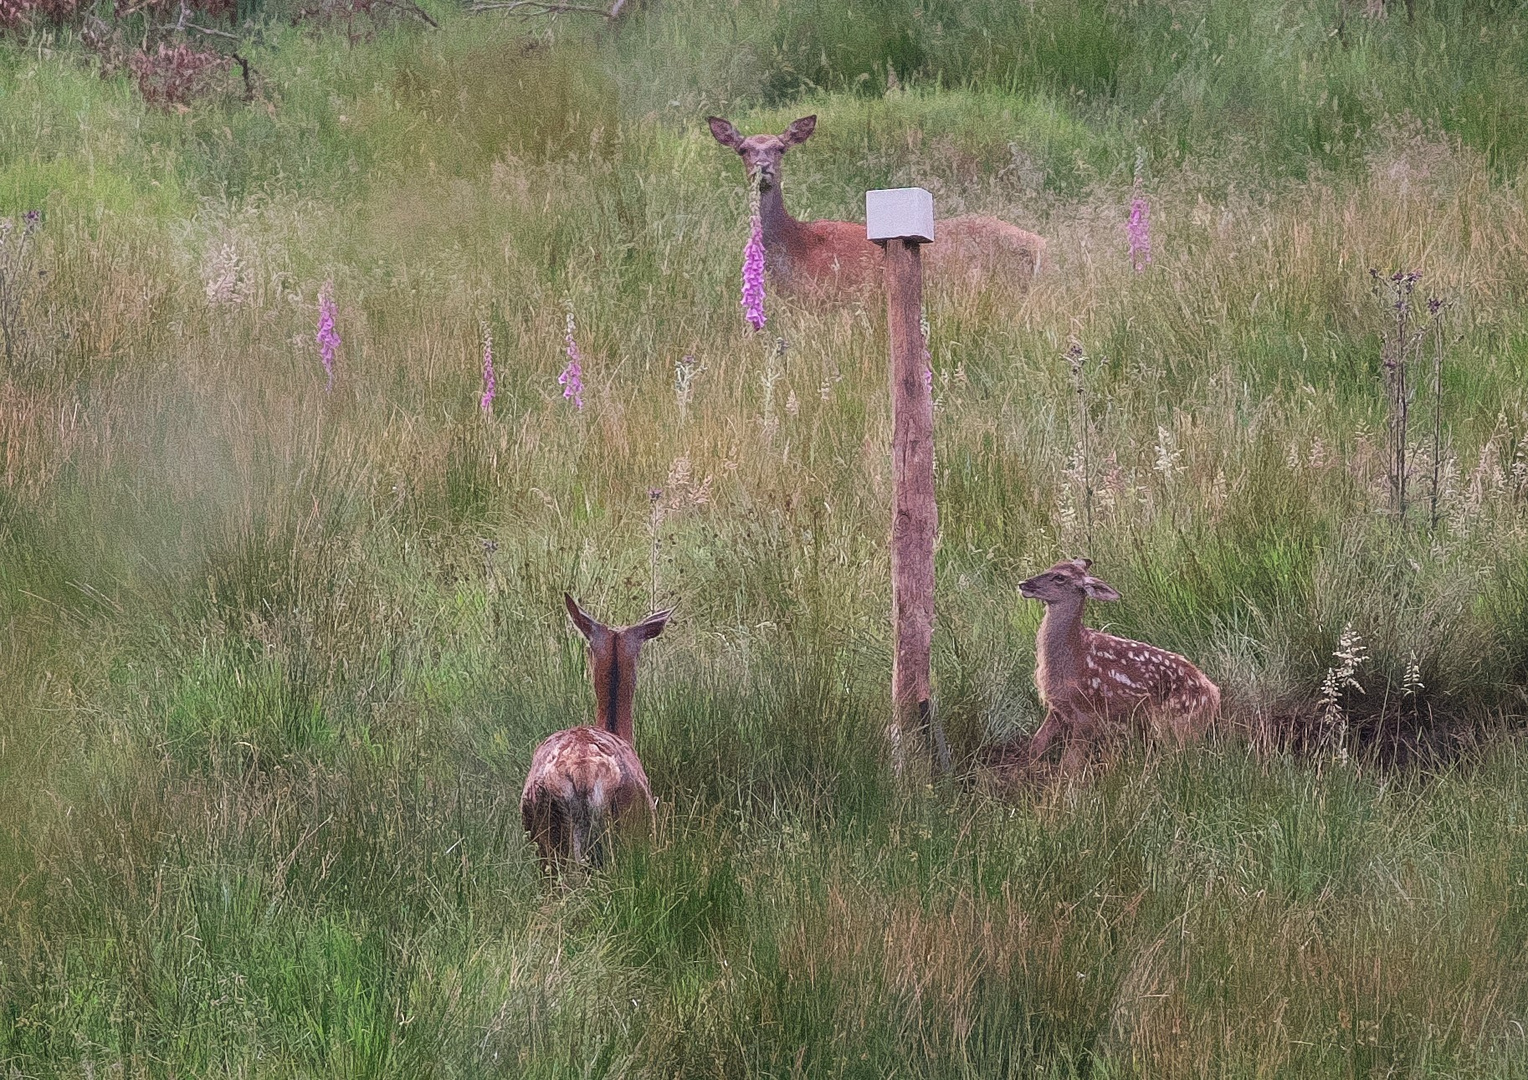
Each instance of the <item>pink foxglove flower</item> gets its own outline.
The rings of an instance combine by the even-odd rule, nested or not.
[[[762,330],[766,322],[764,310],[764,252],[759,218],[754,216],[751,223],[751,235],[745,249],[742,271],[743,279],[740,303],[744,310],[745,319],[754,331]]]
[[[576,407],[581,410],[584,406],[581,373],[581,363],[582,357],[575,336],[576,326],[574,316],[570,310],[566,317],[565,351],[568,358],[568,363],[558,378],[558,382],[563,388],[563,398],[573,400]]]
[[[764,283],[765,260],[759,204],[759,191],[756,185],[750,190],[750,236],[745,248],[742,269],[742,286],[740,303],[744,310],[745,318],[754,331],[760,331],[765,325],[766,319],[764,309],[765,288]]]
[[[1136,272],[1143,272],[1146,265],[1152,262],[1150,234],[1149,229],[1149,207],[1146,199],[1138,194],[1132,198],[1129,218],[1126,227],[1131,259]]]
[[[483,349],[483,390],[480,401],[480,407],[486,413],[490,413],[496,390],[496,378],[493,363],[493,339],[491,326],[485,321],[482,325]]]
[[[315,338],[327,378],[326,392],[332,392],[334,381],[334,363],[341,339],[335,328],[336,305],[333,299],[333,284],[331,280],[325,282],[320,291],[319,298],[319,321]]]

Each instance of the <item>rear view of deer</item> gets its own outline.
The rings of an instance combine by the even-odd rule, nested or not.
[[[773,280],[788,291],[828,293],[851,290],[881,281],[882,248],[867,239],[864,224],[824,220],[803,222],[793,218],[784,206],[782,189],[783,157],[788,150],[806,141],[815,131],[815,115],[793,121],[782,135],[742,136],[730,121],[714,116],[707,121],[717,142],[741,155],[748,180],[760,187],[760,218],[767,270]],[[963,216],[937,221],[937,239],[925,252],[931,272],[939,278],[980,281],[990,276],[1023,288],[1038,270],[1046,245],[1044,238],[988,216]]]
[[[591,673],[596,695],[596,723],[555,732],[536,747],[522,793],[521,808],[524,827],[538,849],[543,868],[554,873],[562,862],[603,861],[604,839],[614,826],[643,817],[650,823],[656,806],[647,777],[633,746],[633,708],[637,660],[643,644],[662,633],[671,612],[658,612],[627,628],[611,628],[589,617],[569,595],[564,596],[569,616],[589,643]]]
[[[1043,754],[1058,734],[1066,736],[1067,746],[1061,765],[1063,774],[1074,774],[1085,762],[1090,739],[1121,732],[1133,722],[1156,740],[1172,739],[1179,747],[1201,736],[1219,710],[1219,688],[1183,656],[1152,646],[1087,628],[1081,623],[1086,599],[1118,601],[1120,593],[1089,573],[1090,559],[1058,562],[1045,572],[1020,583],[1021,596],[1042,601],[1047,605],[1037,636],[1036,683],[1048,713],[1025,754],[1032,763]]]

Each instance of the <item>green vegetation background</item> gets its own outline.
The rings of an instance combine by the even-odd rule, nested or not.
[[[152,111],[65,33],[41,31],[0,42],[0,214],[45,213],[21,350],[0,382],[0,1065],[8,1076],[845,1077],[1528,1076],[1528,755],[1518,733],[1528,690],[1528,9],[1520,3],[1183,0],[648,1],[613,26],[434,9],[442,30],[398,26],[357,42],[255,7],[257,96]],[[935,680],[964,778],[981,747],[1034,729],[1034,606],[1014,586],[1061,555],[1087,551],[1126,599],[1091,616],[1197,660],[1226,690],[1226,731],[1176,757],[1129,746],[1087,783],[997,793],[965,781],[901,791],[886,772],[888,434],[883,317],[873,304],[819,310],[771,298],[769,334],[747,337],[736,301],[746,202],[740,167],[704,130],[709,112],[767,131],[813,111],[819,134],[787,160],[786,199],[799,215],[858,217],[865,188],[921,183],[945,212],[992,212],[1050,237],[1052,264],[1019,303],[931,285],[942,534]],[[564,587],[612,622],[677,604],[670,630],[647,650],[638,697],[637,742],[665,811],[658,842],[572,889],[542,883],[519,827],[518,791],[535,742],[591,712],[582,649],[559,610]],[[1370,293],[1369,268],[1421,270],[1423,293],[1447,300],[1439,522],[1388,515],[1379,339],[1388,315]],[[1340,701],[1350,727],[1321,726],[1316,696],[1348,626],[1369,652]],[[332,279],[343,341],[332,395],[314,349],[318,288]],[[1134,274],[1121,229],[1133,190],[1150,200],[1154,262]],[[587,408],[575,410],[556,387],[569,311],[584,358]],[[1074,456],[1079,421],[1064,351],[1087,349],[1089,460]],[[500,384],[491,417],[478,410],[483,330],[491,331]],[[1431,436],[1417,420],[1415,497],[1426,492]],[[1413,419],[1434,405],[1424,376]]]

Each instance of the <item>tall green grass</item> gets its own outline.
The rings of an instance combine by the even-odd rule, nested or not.
[[[270,24],[256,58],[263,98],[159,115],[92,71],[67,37],[6,44],[0,63],[0,212],[42,205],[44,286],[27,312],[30,350],[0,389],[0,1062],[21,1076],[236,1074],[394,1076],[1524,1076],[1524,712],[1527,207],[1510,104],[1522,56],[1520,11],[1418,2],[1415,23],[1304,4],[877,5],[671,3],[596,32],[449,16],[440,34],[399,30],[358,45]],[[884,766],[890,476],[884,324],[874,300],[821,309],[771,296],[769,336],[744,335],[735,297],[746,201],[738,165],[700,123],[722,109],[751,132],[815,111],[819,134],[788,159],[787,200],[802,215],[854,216],[865,187],[921,183],[946,211],[994,212],[1048,236],[1056,263],[1016,302],[930,283],[941,533],[935,677],[960,772],[930,787],[900,785]],[[1061,555],[1086,553],[1125,597],[1091,618],[1189,655],[1225,688],[1226,724],[1210,745],[1179,754],[1113,747],[1085,784],[1003,788],[974,764],[985,746],[1034,730],[1033,649],[1039,614],[1015,585]],[[662,807],[656,841],[565,887],[539,880],[515,804],[536,741],[590,714],[583,650],[560,614],[563,589],[609,620],[678,608],[641,670],[636,740]],[[1421,268],[1424,288],[1450,299],[1441,527],[1387,517],[1378,337],[1387,317],[1367,290],[1369,266]],[[1345,744],[1318,720],[1318,687],[1348,626],[1367,644]],[[313,346],[318,286],[332,280],[343,342],[332,395]],[[1133,274],[1122,229],[1139,161],[1156,262]],[[556,386],[568,310],[584,356],[587,408],[576,411]],[[1068,342],[1088,349],[1089,460],[1079,464]],[[500,384],[491,416],[478,406],[482,324],[493,332]],[[1442,86],[1471,88],[1501,114],[1455,108]],[[700,371],[682,409],[674,372],[686,355]]]

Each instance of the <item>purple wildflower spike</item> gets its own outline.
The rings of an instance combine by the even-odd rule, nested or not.
[[[1126,228],[1130,249],[1130,256],[1136,273],[1143,272],[1146,265],[1152,262],[1150,234],[1149,229],[1149,206],[1144,197],[1138,194],[1131,199],[1130,215]]]
[[[315,337],[323,366],[327,376],[326,393],[331,392],[334,384],[334,363],[341,339],[335,328],[336,306],[332,297],[333,283],[330,279],[322,286],[319,296],[319,322]]]
[[[741,305],[744,309],[745,319],[754,331],[762,330],[766,322],[764,307],[765,290],[764,281],[765,260],[760,217],[756,212],[750,222],[750,237],[745,247],[742,275]]]
[[[493,339],[491,326],[485,321],[482,325],[483,347],[483,379],[484,387],[480,402],[481,409],[486,413],[490,413],[496,390],[496,378],[493,363]]]
[[[558,378],[558,383],[564,388],[563,393],[564,398],[573,400],[576,407],[581,410],[584,406],[581,373],[581,354],[575,336],[576,326],[574,316],[570,310],[566,317],[565,351],[568,358],[568,363]]]

